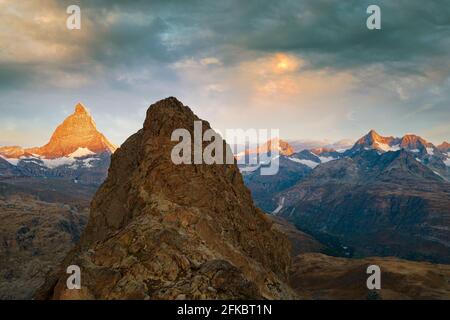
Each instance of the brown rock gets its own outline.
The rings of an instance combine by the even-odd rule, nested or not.
[[[65,299],[69,295],[65,286],[67,276],[64,272],[68,265],[75,264],[81,266],[83,291],[70,297],[86,299],[257,299],[263,298],[276,299],[294,298],[294,294],[286,284],[290,260],[290,248],[286,237],[276,230],[271,221],[254,206],[249,192],[245,187],[236,165],[174,165],[170,156],[173,145],[179,143],[170,141],[173,129],[184,128],[193,134],[194,121],[199,120],[190,109],[174,98],[167,98],[149,107],[143,129],[130,137],[113,155],[108,177],[92,201],[90,218],[79,245],[67,256],[59,272],[49,277],[46,283],[36,294],[37,298]],[[211,128],[207,122],[203,122],[203,130]]]

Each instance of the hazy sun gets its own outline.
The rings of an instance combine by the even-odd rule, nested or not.
[[[292,71],[296,71],[299,66],[300,62],[296,57],[292,56],[283,53],[279,53],[275,55],[274,60],[273,68],[275,72],[280,73]]]
[[[287,69],[288,67],[288,62],[286,61],[280,61],[279,63],[278,61],[277,68],[282,69]]]

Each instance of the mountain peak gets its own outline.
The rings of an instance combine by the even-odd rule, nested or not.
[[[413,149],[419,149],[424,148],[430,145],[431,144],[424,139],[414,134],[405,134],[401,139],[400,145],[402,148]]]
[[[41,147],[28,149],[29,152],[43,156],[46,158],[51,159],[62,157],[69,156],[75,152],[80,148],[89,150],[94,153],[101,153],[106,152],[113,153],[116,148],[104,135],[97,130],[95,123],[93,119],[83,104],[79,103],[75,106],[75,112],[66,118],[56,129],[47,144]]]
[[[266,142],[266,144],[262,147],[266,146],[268,151],[269,150],[278,150],[280,154],[288,156],[293,154],[294,150],[292,146],[287,142],[286,141],[279,138],[275,138]]]
[[[351,150],[354,151],[362,149],[362,148],[367,149],[374,149],[382,152],[389,151],[395,151],[398,146],[394,146],[397,144],[397,139],[393,137],[386,137],[379,135],[376,131],[372,129],[364,136],[357,141]]]
[[[371,129],[365,137],[369,138],[372,143],[378,141],[383,140],[384,137],[383,137],[377,133],[374,129]]]
[[[445,152],[445,151],[450,152],[450,143],[446,141],[443,142],[443,143],[438,146],[438,149]]]
[[[144,120],[143,130],[153,135],[167,134],[171,135],[172,131],[178,128],[184,128],[193,133],[194,121],[201,121],[192,111],[189,107],[184,105],[176,97],[168,97],[153,104],[148,108],[145,121]],[[210,125],[206,121],[202,121],[204,128],[206,124]]]
[[[373,129],[371,129],[367,134],[358,140],[356,144],[364,145],[368,147],[373,145],[377,143],[387,144],[388,143],[394,138],[390,137],[384,137],[380,135]]]
[[[89,114],[88,110],[87,109],[83,104],[79,102],[79,103],[76,104],[75,109],[75,114]]]
[[[282,155],[289,156],[293,154],[295,152],[293,147],[286,141],[277,137],[272,139],[271,139],[256,148],[252,149],[248,149],[238,155],[238,157],[239,157],[245,154],[246,155],[261,154],[266,154],[273,151],[277,151]]]

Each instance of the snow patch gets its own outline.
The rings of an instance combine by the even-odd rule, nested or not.
[[[283,196],[278,206],[278,207],[271,213],[275,215],[279,213],[283,207],[285,199]]]
[[[288,157],[288,159],[294,162],[300,163],[305,165],[313,169],[319,164],[313,161],[304,159],[299,159],[291,157]]]
[[[388,151],[392,151],[390,146],[386,144],[377,142],[375,142],[375,146],[382,150],[383,151],[387,152]]]
[[[445,158],[444,162],[446,166],[450,167],[450,157],[446,159]]]
[[[437,172],[433,170],[434,173],[445,180],[445,179],[442,175]]]
[[[76,160],[72,158],[64,157],[60,158],[52,159],[41,159],[46,167],[52,169],[61,166],[68,165],[72,165]]]
[[[330,157],[319,156],[319,158],[321,162],[322,163],[326,163],[331,161],[336,160],[336,158],[329,156]]]
[[[89,155],[96,154],[87,148],[81,147],[79,147],[76,151],[68,155],[68,157],[76,158],[81,157],[87,156]]]
[[[83,162],[83,166],[87,168],[92,168],[93,166],[93,162],[100,160],[101,159],[95,158],[90,158],[82,160]]]
[[[391,146],[390,145],[378,142],[375,142],[375,147],[379,147],[377,148],[385,152],[394,151],[394,152],[399,150],[401,149],[399,144],[398,144]]]
[[[5,160],[9,163],[14,166],[18,166],[17,165],[20,160],[21,159],[13,158],[7,158],[1,155],[0,154],[0,158],[4,159]]]
[[[434,155],[434,151],[433,148],[429,147],[427,147],[426,150],[427,154],[432,155]]]

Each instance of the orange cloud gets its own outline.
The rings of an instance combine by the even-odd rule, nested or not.
[[[279,105],[279,102],[295,102],[297,106],[299,103],[340,92],[351,86],[353,82],[353,77],[350,73],[344,72],[332,72],[328,70],[301,70],[307,63],[301,58],[296,56],[283,53],[278,53],[251,61],[247,61],[240,64],[235,72],[235,80],[240,88],[245,88],[253,102],[258,105]]]

